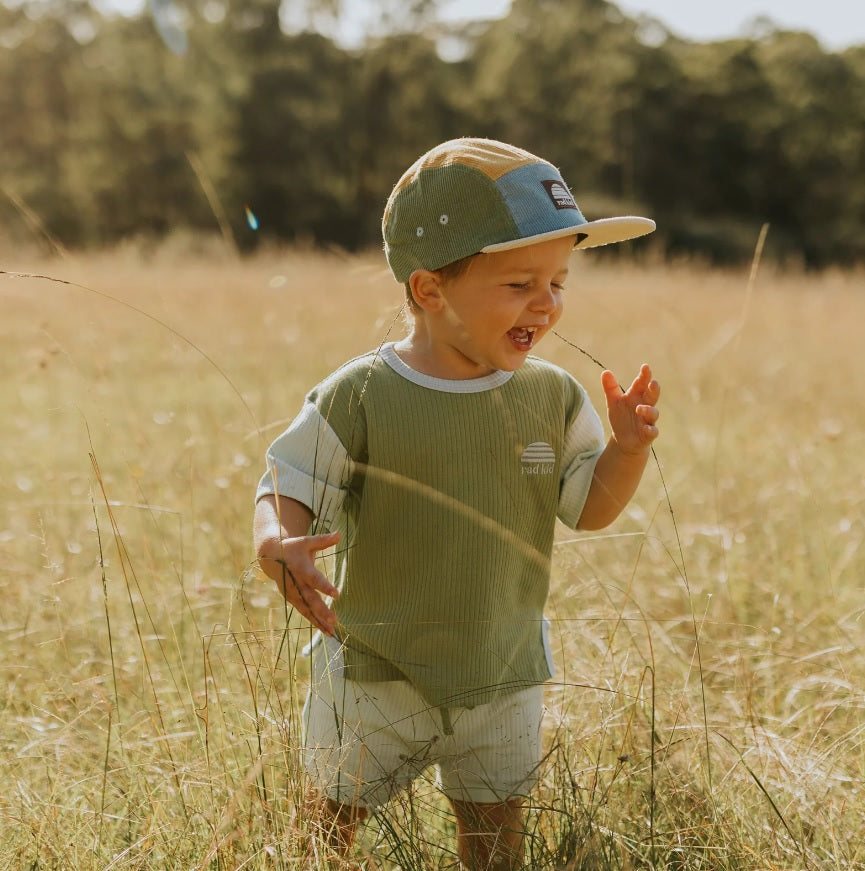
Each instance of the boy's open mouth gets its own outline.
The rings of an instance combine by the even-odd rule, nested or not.
[[[508,336],[517,347],[524,350],[528,350],[532,347],[536,333],[537,327],[515,327],[508,332]]]

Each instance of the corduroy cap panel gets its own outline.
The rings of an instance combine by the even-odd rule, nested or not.
[[[521,165],[542,162],[540,158],[528,152],[510,145],[493,140],[463,138],[442,143],[423,155],[410,167],[403,174],[394,187],[384,211],[382,226],[388,224],[392,204],[396,196],[425,170],[457,164],[477,169],[493,181]]]
[[[451,163],[422,171],[392,199],[390,211],[384,226],[384,236],[387,258],[397,281],[404,282],[418,269],[435,270],[479,251],[487,245],[519,236],[519,231],[500,192],[482,171],[459,163]]]
[[[463,138],[442,143],[420,157],[403,175],[393,189],[397,191],[411,182],[418,173],[425,169],[431,169],[456,163],[474,168],[482,172],[493,181],[520,165],[541,162],[541,158],[522,149],[494,140]]]
[[[500,178],[496,183],[518,228],[520,237],[529,237],[573,227],[576,233],[586,220],[578,208],[561,176],[551,165],[544,162],[536,162],[513,170]],[[503,237],[491,240],[488,244],[510,241]]]

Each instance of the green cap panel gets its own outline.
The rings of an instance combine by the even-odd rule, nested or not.
[[[392,270],[397,280],[404,283],[418,269],[434,270],[478,252],[487,245],[505,238],[512,238],[520,234],[501,195],[485,174],[474,168],[459,164],[450,164],[424,170],[393,199],[384,232],[385,249]]]

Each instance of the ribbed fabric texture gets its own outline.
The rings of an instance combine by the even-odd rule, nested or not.
[[[307,397],[345,449],[345,461],[340,463],[328,447],[324,478],[339,465],[345,474],[334,485],[345,493],[337,526],[346,533],[337,556],[337,582],[343,592],[335,605],[345,646],[347,676],[362,680],[408,679],[433,706],[469,706],[484,703],[503,691],[543,682],[551,675],[543,643],[543,610],[548,594],[550,560],[556,514],[562,510],[573,524],[579,516],[601,446],[602,429],[578,382],[556,367],[532,357],[502,385],[472,393],[453,393],[410,382],[374,354],[348,363]],[[290,428],[270,449],[269,464],[279,471],[279,489],[287,488],[296,459],[298,434]],[[258,495],[276,489],[265,475]],[[331,493],[331,485],[308,492]],[[298,468],[299,481],[310,470]]]

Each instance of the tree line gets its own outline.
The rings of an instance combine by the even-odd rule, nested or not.
[[[293,28],[278,0],[152,0],[148,11],[135,17],[107,16],[85,0],[28,0],[0,8],[0,245],[36,238],[49,246],[80,248],[110,245],[129,237],[157,239],[173,232],[220,232],[243,251],[272,240],[356,249],[380,245],[380,214],[393,182],[420,153],[441,140],[466,134],[504,139],[541,154],[559,166],[588,218],[631,212],[655,217],[660,232],[632,248],[704,257],[718,264],[749,259],[762,223],[770,222],[767,254],[814,268],[865,262],[865,46],[827,52],[812,35],[757,22],[747,37],[708,43],[681,40],[651,20],[630,18],[607,0],[516,0],[503,20],[447,27],[436,18],[435,0],[381,1],[382,26],[356,46],[347,47],[325,32]],[[339,0],[306,0],[306,12],[337,14]]]

